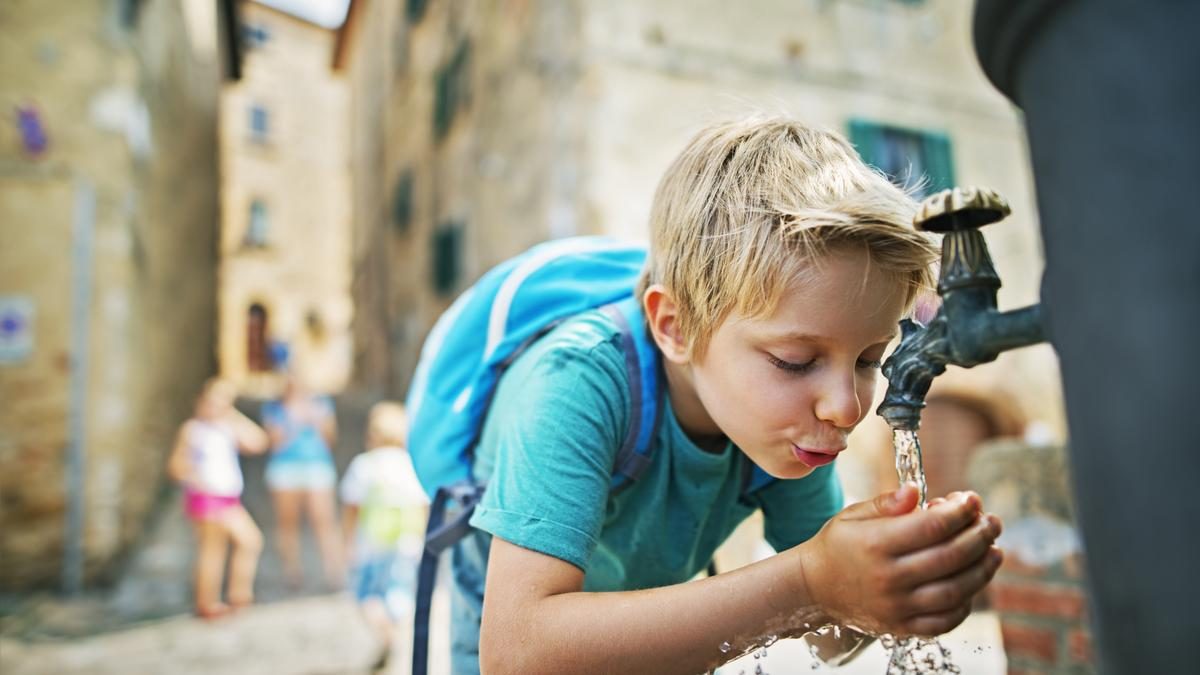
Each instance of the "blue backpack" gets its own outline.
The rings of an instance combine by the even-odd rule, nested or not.
[[[631,401],[630,424],[613,468],[612,490],[620,490],[637,479],[651,460],[650,453],[661,406],[659,355],[644,326],[642,310],[634,291],[646,258],[646,247],[603,237],[576,237],[543,243],[495,267],[461,295],[437,321],[423,346],[406,403],[410,420],[408,448],[418,479],[432,500],[424,550],[419,568],[414,623],[413,674],[422,675],[427,671],[429,613],[439,554],[470,532],[469,520],[485,488],[472,479],[472,457],[496,386],[505,369],[534,342],[566,319],[597,307],[610,316],[620,328]],[[766,473],[750,464],[743,485],[753,491],[771,480]],[[447,506],[458,505],[454,519],[446,520]]]
[[[406,403],[410,420],[408,446],[418,478],[432,500],[439,489],[471,481],[471,455],[500,375],[527,347],[561,321],[585,311],[601,307],[616,320],[622,331],[634,404],[632,423],[614,477],[614,488],[637,478],[649,448],[658,407],[658,352],[644,329],[640,304],[632,297],[647,254],[644,246],[598,237],[579,237],[543,243],[495,267],[459,297],[435,324],[423,347]]]

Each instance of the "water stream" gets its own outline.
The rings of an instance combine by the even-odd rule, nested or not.
[[[950,651],[937,640],[916,637],[900,638],[890,635],[884,635],[879,637],[881,645],[891,651],[886,675],[917,675],[956,674],[961,672],[959,667],[952,663]],[[919,488],[919,508],[926,508],[927,486],[922,461],[920,446],[916,431],[895,430],[893,438],[896,468],[900,484],[911,481]]]

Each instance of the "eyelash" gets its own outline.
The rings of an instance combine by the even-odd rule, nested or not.
[[[802,374],[810,371],[815,367],[816,363],[815,359],[809,361],[805,363],[799,364],[782,360],[772,355],[768,354],[768,360],[776,367],[790,373]],[[857,363],[858,367],[864,369],[879,369],[883,363],[879,360],[867,361],[859,360]]]
[[[768,354],[768,360],[776,367],[787,372],[800,374],[808,372],[815,366],[816,360],[814,359],[805,363],[799,364],[782,360],[772,355]]]

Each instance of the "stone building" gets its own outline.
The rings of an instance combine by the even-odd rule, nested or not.
[[[335,35],[331,29],[256,2],[245,2],[241,7],[246,48],[243,78],[226,86],[221,95],[221,220],[219,290],[219,372],[238,383],[244,393],[254,396],[273,396],[280,384],[276,371],[283,356],[319,391],[340,392],[350,375],[352,301],[350,295],[350,176],[348,162],[347,91],[343,75],[330,67]]]
[[[999,190],[1013,204],[1014,216],[986,231],[1001,279],[1000,306],[1007,309],[1036,301],[1041,265],[1035,206],[1019,113],[987,83],[977,66],[970,43],[970,4],[953,0],[758,0],[748,3],[689,0],[536,3],[517,0],[465,3],[387,0],[352,0],[334,59],[351,80],[353,190],[357,379],[375,390],[398,396],[405,391],[424,334],[455,295],[491,265],[539,240],[575,234],[600,233],[642,239],[654,186],[669,162],[702,123],[751,112],[783,112],[847,134],[865,158],[905,183],[924,182],[925,190],[976,183]],[[1064,433],[1056,361],[1048,346],[1004,354],[996,364],[948,374],[934,388],[934,400],[944,387],[952,415],[985,415],[953,394],[970,390],[1003,403],[1004,423],[969,419],[963,424],[984,424],[983,438],[1037,420],[1056,437]],[[857,435],[867,446],[887,446],[886,429],[878,425]],[[859,494],[874,489],[873,479],[851,490]],[[949,484],[961,484],[960,467]]]
[[[0,401],[0,587],[18,589],[61,582],[70,590],[101,575],[127,544],[138,536],[161,489],[164,460],[204,378],[214,373],[217,194],[217,96],[221,81],[237,75],[239,44],[233,32],[235,4],[232,0],[98,0],[87,2],[12,0],[0,4],[0,105],[6,112],[0,140]]]

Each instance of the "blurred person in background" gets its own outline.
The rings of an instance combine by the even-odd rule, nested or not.
[[[168,475],[183,486],[185,511],[195,527],[197,546],[194,586],[196,613],[203,618],[216,618],[253,601],[253,584],[263,540],[261,532],[241,502],[243,479],[238,459],[238,451],[257,454],[267,451],[269,440],[263,429],[234,408],[235,390],[229,382],[215,378],[207,381],[197,399],[194,416],[182,424],[168,462]],[[221,591],[228,553],[229,561],[228,604],[221,602]]]
[[[347,554],[351,562],[352,587],[364,617],[381,644],[381,652],[373,668],[379,670],[387,665],[398,619],[413,610],[417,568],[422,554],[428,499],[418,480],[406,447],[408,423],[404,406],[387,401],[374,404],[369,414],[367,428],[367,450],[355,457],[349,466],[340,486]]]
[[[329,397],[311,393],[294,370],[286,370],[282,399],[264,405],[262,415],[272,448],[265,472],[265,483],[271,495],[276,517],[276,535],[287,583],[295,590],[302,585],[304,577],[301,565],[299,529],[302,512],[307,515],[319,546],[326,585],[332,589],[342,588],[344,571],[336,519],[335,492],[336,470],[331,450],[335,442],[337,430],[333,404]]]

